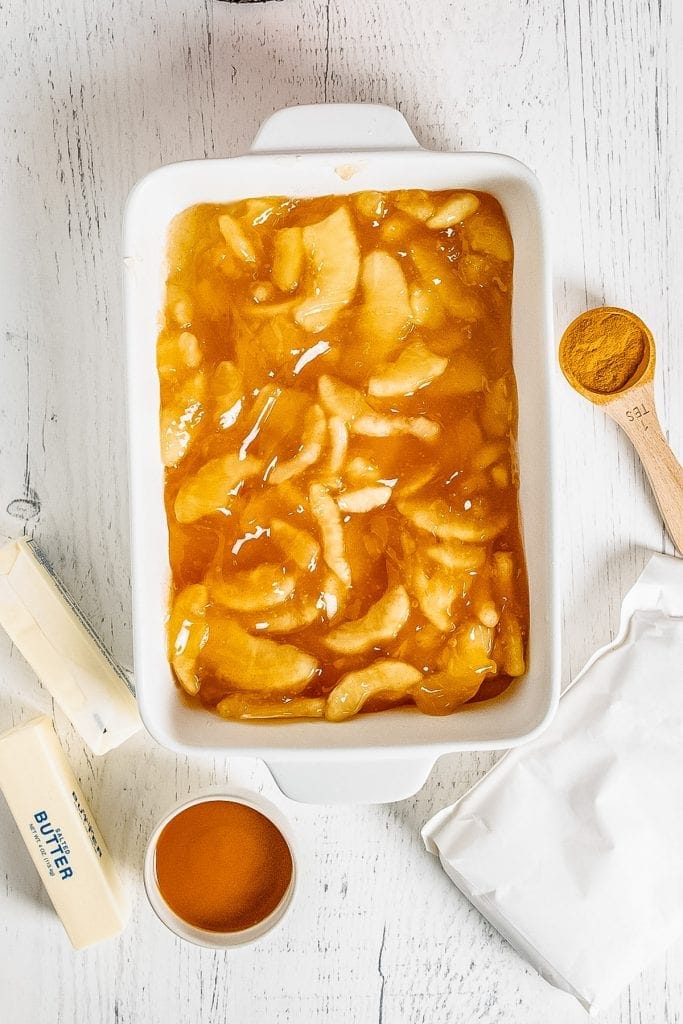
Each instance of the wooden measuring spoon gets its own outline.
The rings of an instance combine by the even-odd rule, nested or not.
[[[640,457],[667,529],[678,551],[683,554],[683,468],[674,455],[664,436],[656,413],[654,389],[655,347],[653,336],[645,324],[630,311],[613,307],[605,307],[584,312],[567,327],[560,342],[559,359],[562,370],[570,385],[592,403],[603,406],[606,412],[626,433]],[[602,365],[610,372],[597,380],[578,356],[589,350],[600,357],[601,332],[609,322],[612,341],[617,328],[623,338],[623,374],[619,373],[619,358],[606,352]],[[606,390],[610,378],[617,381],[616,390]],[[642,356],[638,360],[642,344]]]

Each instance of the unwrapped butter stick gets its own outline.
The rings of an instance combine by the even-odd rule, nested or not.
[[[141,728],[137,705],[123,672],[108,654],[40,553],[29,540],[21,539],[0,546],[0,623],[95,755],[101,755],[122,743]]]
[[[118,934],[123,930],[129,915],[129,904],[104,841],[71,768],[62,750],[49,718],[41,716],[0,735],[0,786],[36,868],[74,948],[81,949]]]

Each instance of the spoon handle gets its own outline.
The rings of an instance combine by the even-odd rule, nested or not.
[[[605,409],[615,422],[619,424],[631,441],[637,452],[650,482],[656,501],[670,535],[678,551],[683,555],[683,468],[674,455],[663,434],[656,412],[653,383],[649,382],[638,387],[633,388],[623,395],[606,404]]]

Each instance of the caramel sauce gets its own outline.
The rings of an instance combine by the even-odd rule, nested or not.
[[[165,826],[157,842],[155,860],[157,882],[163,899],[177,916],[192,926],[214,932],[235,932],[244,930],[267,918],[280,904],[291,882],[293,867],[290,850],[282,834],[270,820],[251,807],[232,801],[215,799],[197,803],[180,812]]]
[[[517,407],[511,345],[512,240],[500,205],[490,194],[407,191],[295,200],[275,198],[193,207],[177,217],[171,232],[164,325],[158,341],[165,490],[172,576],[169,660],[189,698],[232,717],[269,717],[282,713],[332,717],[324,704],[341,679],[385,658],[408,664],[423,674],[400,694],[378,685],[363,701],[364,712],[411,702],[427,713],[448,713],[466,701],[497,696],[525,669],[529,590],[519,524],[516,448]],[[330,631],[360,618],[397,586],[407,592],[411,610],[396,634],[356,652],[330,650]],[[330,471],[332,416],[321,398],[321,377],[352,389],[381,421],[368,434],[354,432],[359,421],[348,416],[342,469]],[[332,561],[310,488],[319,486],[340,509],[344,562],[351,580],[337,587],[344,566]],[[327,428],[320,455],[300,472],[274,487],[270,477],[302,452],[316,425],[307,415],[315,405]],[[294,548],[275,537],[274,520],[294,526],[316,541],[321,551],[308,569],[296,564]],[[390,371],[408,348],[415,358],[425,354],[426,378],[402,393]],[[293,674],[291,689],[242,635],[279,642]],[[366,511],[343,512],[343,496],[366,487],[384,488],[390,499]],[[271,566],[274,576],[262,608],[255,608],[248,571]],[[309,229],[341,210],[338,243],[327,247]],[[452,199],[463,202],[464,219],[439,229],[435,224]],[[222,472],[227,474],[226,493],[212,504],[209,492]],[[249,472],[234,482],[225,457],[234,455]],[[359,265],[352,286],[343,278],[350,259]],[[316,297],[330,288],[326,312],[315,309]],[[402,420],[406,431],[376,437]],[[247,607],[238,606],[244,580]],[[330,608],[329,578],[337,588]],[[224,699],[244,692],[242,703]]]

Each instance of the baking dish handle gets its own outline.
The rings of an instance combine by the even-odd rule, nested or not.
[[[358,150],[397,150],[420,149],[419,145],[402,114],[392,107],[376,104],[332,104],[294,106],[277,111],[263,122],[251,146],[251,153],[296,153],[308,151],[343,152]]]
[[[341,760],[322,762],[313,761],[279,762],[268,761],[268,766],[280,790],[289,798],[302,803],[337,804],[348,803],[369,804],[388,803],[406,799],[416,793],[425,783],[436,761],[432,758],[415,760],[403,759]]]

